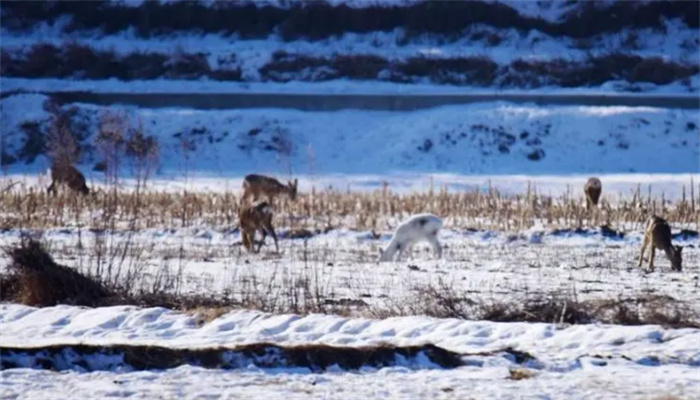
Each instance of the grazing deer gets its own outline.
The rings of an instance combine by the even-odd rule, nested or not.
[[[654,267],[653,263],[655,254],[655,249],[663,249],[667,257],[671,262],[672,271],[681,271],[682,267],[682,246],[673,246],[671,242],[671,229],[669,225],[663,218],[653,215],[648,220],[644,236],[639,259],[638,267],[642,267],[643,257],[647,245],[651,246],[648,271],[653,273]]]
[[[584,191],[586,198],[586,202],[587,210],[590,211],[592,207],[597,207],[600,197],[602,190],[602,182],[597,178],[593,177],[589,178],[584,187]]]
[[[47,193],[51,193],[55,196],[57,187],[64,184],[69,187],[72,191],[87,195],[90,191],[86,184],[85,178],[83,174],[70,164],[58,163],[53,163],[50,170],[51,174],[52,183],[47,189]]]
[[[253,197],[253,201],[257,201],[260,196],[265,195],[269,203],[272,203],[273,198],[281,194],[287,194],[293,202],[296,198],[297,194],[297,178],[290,182],[289,180],[287,185],[283,185],[277,180],[273,178],[256,174],[250,174],[245,177],[242,185],[243,191],[242,201],[250,197]]]
[[[399,225],[395,230],[391,241],[385,249],[380,251],[380,262],[392,261],[398,251],[397,260],[416,243],[420,241],[426,241],[430,243],[437,258],[441,258],[442,254],[442,250],[437,238],[438,233],[443,224],[442,219],[432,214],[418,214],[408,218]]]
[[[267,202],[262,202],[254,206],[242,207],[239,212],[239,219],[242,242],[246,249],[250,252],[259,252],[268,233],[273,237],[275,243],[276,251],[279,252],[277,236],[272,223],[273,214],[271,208]],[[262,239],[258,247],[257,251],[254,250],[254,242],[255,234],[259,229],[262,233]]]

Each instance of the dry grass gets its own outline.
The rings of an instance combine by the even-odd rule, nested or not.
[[[369,309],[368,313],[373,317],[384,318],[395,316],[423,315],[439,318],[454,318],[470,320],[486,320],[498,322],[539,322],[559,324],[573,324],[605,323],[620,325],[640,325],[653,324],[673,328],[700,328],[700,314],[694,310],[692,304],[666,296],[648,294],[636,296],[632,298],[616,298],[581,300],[573,293],[558,291],[536,294],[514,294],[506,300],[497,300],[481,295],[476,295],[456,290],[448,283],[438,279],[438,282],[415,287],[416,296],[409,301],[395,301],[389,298],[384,305]]]
[[[92,306],[99,304],[103,300],[115,295],[98,280],[85,276],[70,268],[55,263],[51,257],[37,241],[28,240],[18,247],[8,251],[12,261],[9,266],[9,275],[2,280],[2,298],[11,300],[22,304],[34,306],[50,306],[60,304],[68,304]]]
[[[532,370],[524,368],[513,368],[509,369],[509,374],[508,379],[513,380],[521,380],[528,379],[532,378],[536,376],[536,373]]]
[[[533,188],[514,196],[505,196],[493,188],[485,191],[451,192],[445,189],[401,194],[392,191],[387,187],[370,193],[324,190],[301,194],[294,203],[283,197],[275,202],[276,225],[311,232],[326,231],[337,228],[382,231],[392,230],[398,220],[417,212],[431,212],[444,217],[446,227],[457,229],[490,229],[515,231],[529,228],[537,222],[549,228],[564,228],[605,225],[619,228],[629,222],[634,229],[639,229],[652,212],[661,215],[673,224],[687,226],[700,224],[700,200],[691,186],[681,199],[674,202],[642,193],[640,188],[630,196],[620,193],[605,193],[600,208],[590,214],[586,209],[582,191],[571,191],[555,197],[539,194]],[[164,192],[144,190],[128,191],[109,189],[92,197],[80,198],[67,193],[51,198],[41,188],[16,186],[0,191],[0,229],[44,229],[70,226],[101,230],[108,229],[137,229],[161,227],[175,228],[193,226],[207,226],[221,231],[235,227],[239,201],[238,192]],[[1,183],[0,187],[8,187],[10,183]]]
[[[199,306],[192,309],[184,310],[185,313],[193,315],[196,321],[197,325],[201,326],[214,320],[231,311],[231,307],[207,307]]]

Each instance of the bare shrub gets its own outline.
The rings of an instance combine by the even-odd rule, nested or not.
[[[69,304],[89,306],[98,306],[104,298],[114,295],[98,281],[82,275],[72,269],[55,263],[52,258],[38,241],[29,239],[16,248],[9,250],[8,255],[13,259],[9,267],[10,274],[5,280],[2,297],[23,304],[33,306],[48,306],[60,304]]]

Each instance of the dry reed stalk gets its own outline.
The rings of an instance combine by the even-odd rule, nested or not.
[[[413,213],[430,212],[446,217],[446,227],[455,229],[482,228],[511,231],[526,229],[539,222],[549,227],[565,227],[606,224],[619,226],[626,222],[639,230],[650,213],[661,212],[669,222],[697,229],[700,217],[696,214],[694,191],[674,202],[667,202],[665,197],[641,196],[641,185],[626,199],[619,193],[619,200],[614,203],[603,201],[600,208],[589,214],[582,197],[569,191],[554,197],[540,194],[529,187],[524,195],[505,196],[491,186],[487,191],[450,192],[444,187],[434,191],[398,194],[386,186],[371,193],[313,189],[311,193],[300,194],[295,202],[282,197],[275,203],[277,224],[284,227],[313,230],[344,227],[361,230],[391,230],[399,220]],[[162,227],[210,226],[219,229],[229,229],[236,224],[236,216],[239,200],[237,192],[163,192],[143,189],[137,192],[120,190],[116,187],[89,197],[79,198],[69,193],[62,193],[54,197],[32,187],[14,187],[0,194],[0,228],[46,229],[78,224],[87,228],[108,229],[136,229]],[[111,221],[111,226],[104,226],[104,220]]]

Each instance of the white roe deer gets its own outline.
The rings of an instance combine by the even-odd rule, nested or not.
[[[50,170],[52,182],[50,186],[47,189],[47,193],[56,194],[57,187],[64,184],[69,187],[73,191],[86,195],[90,192],[83,174],[70,164],[64,163],[53,163]]]
[[[682,246],[673,246],[671,240],[671,228],[663,218],[653,215],[648,220],[644,236],[639,259],[638,267],[642,266],[644,253],[648,244],[651,247],[648,268],[649,273],[654,271],[654,263],[655,249],[664,250],[667,257],[671,262],[672,271],[681,271],[682,267]]]
[[[266,236],[269,234],[273,237],[275,243],[276,251],[279,252],[277,235],[272,224],[273,213],[271,208],[267,202],[262,202],[256,205],[243,207],[239,211],[239,224],[241,233],[242,243],[249,252],[259,252],[265,241]],[[259,230],[263,235],[257,250],[254,250],[254,243],[255,233]]]
[[[391,241],[387,247],[380,252],[380,262],[392,261],[398,251],[397,260],[416,243],[422,241],[426,241],[430,243],[437,258],[442,258],[442,250],[439,242],[437,238],[438,233],[443,225],[442,219],[435,215],[426,213],[414,215],[402,222],[395,230]]]
[[[593,177],[588,179],[588,180],[584,186],[584,191],[586,198],[586,202],[587,210],[592,210],[590,209],[597,206],[601,195],[602,189],[602,182],[597,178]]]
[[[274,197],[275,197],[281,194],[287,194],[293,202],[296,198],[297,194],[297,178],[290,182],[289,180],[287,185],[284,185],[277,180],[267,176],[255,174],[250,174],[245,177],[242,185],[243,193],[241,200],[242,202],[251,196],[255,202],[262,196],[266,196],[269,203],[272,204]]]

